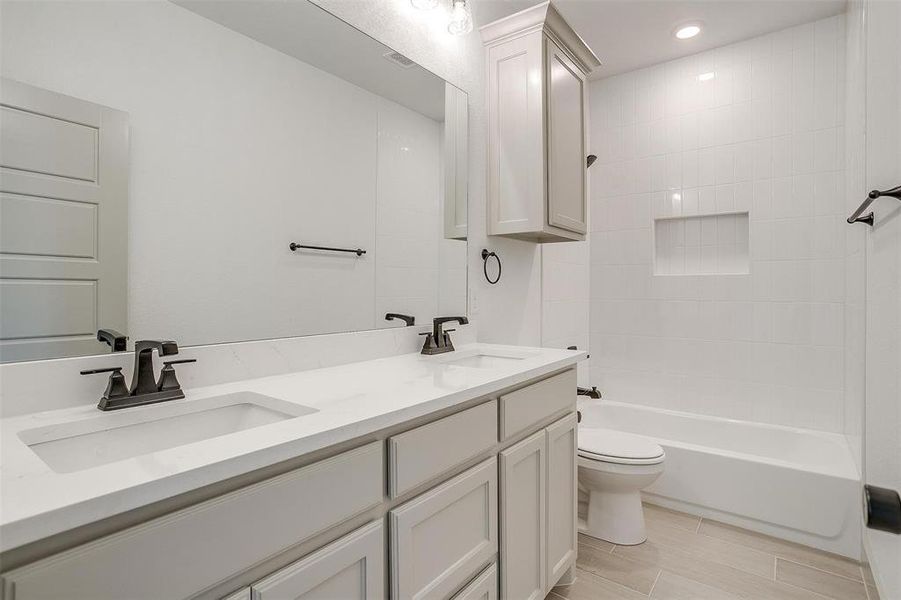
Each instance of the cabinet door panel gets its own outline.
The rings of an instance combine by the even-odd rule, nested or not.
[[[446,598],[474,575],[480,567],[490,561],[497,551],[497,459],[492,458],[390,512],[392,593],[393,599]]]
[[[384,573],[384,541],[383,524],[379,521],[361,528],[297,562],[273,574],[252,586],[252,600],[330,600],[338,598],[345,600],[373,600],[383,598],[385,590]]]
[[[541,600],[545,595],[545,545],[546,541],[545,516],[547,487],[546,482],[546,449],[545,432],[542,430],[500,453],[501,524],[500,564],[501,568],[501,597],[513,600]]]
[[[554,423],[545,430],[547,443],[547,583],[548,589],[557,583],[568,568],[575,563],[577,548],[577,420],[576,414],[572,414]]]
[[[587,233],[586,179],[587,175],[585,144],[585,80],[581,72],[554,42],[546,40],[547,75],[548,89],[547,93],[548,169],[548,224],[581,234]]]
[[[540,31],[488,49],[489,91],[489,234],[501,234],[540,231],[543,218],[544,184],[543,129],[542,48]]]

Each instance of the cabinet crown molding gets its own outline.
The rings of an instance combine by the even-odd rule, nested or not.
[[[545,2],[518,12],[483,26],[479,29],[484,45],[489,46],[535,31],[541,30],[559,41],[571,54],[576,63],[586,76],[602,64],[600,60],[588,45],[560,14],[550,1]]]

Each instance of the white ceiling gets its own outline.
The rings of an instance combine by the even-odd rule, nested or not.
[[[596,70],[591,78],[601,78],[670,60],[807,22],[835,15],[845,11],[846,0],[553,0],[554,5],[601,59],[603,66]],[[537,0],[478,0],[473,3],[475,19],[479,26],[536,4]],[[676,27],[689,21],[702,21],[704,26],[701,34],[690,40],[676,40],[672,34]]]

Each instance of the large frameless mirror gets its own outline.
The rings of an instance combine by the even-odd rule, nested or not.
[[[306,0],[209,2],[152,0],[144,2],[4,2],[0,34],[0,224],[0,361],[7,362],[121,351],[138,339],[172,338],[184,346],[405,326],[404,318],[385,319],[392,312],[425,324],[435,315],[466,314],[467,96],[461,90]]]

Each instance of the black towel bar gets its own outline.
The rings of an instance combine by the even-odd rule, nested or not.
[[[874,214],[872,211],[865,216],[861,216],[877,198],[885,196],[893,197],[901,201],[901,185],[892,189],[883,191],[876,190],[872,190],[862,204],[858,208],[846,221],[850,224],[861,222],[873,226],[874,224]]]
[[[290,251],[295,251],[299,249],[308,249],[326,251],[349,253],[354,253],[359,257],[366,253],[367,251],[359,248],[355,249],[349,249],[329,247],[306,245],[302,245],[292,241],[289,245]]]

